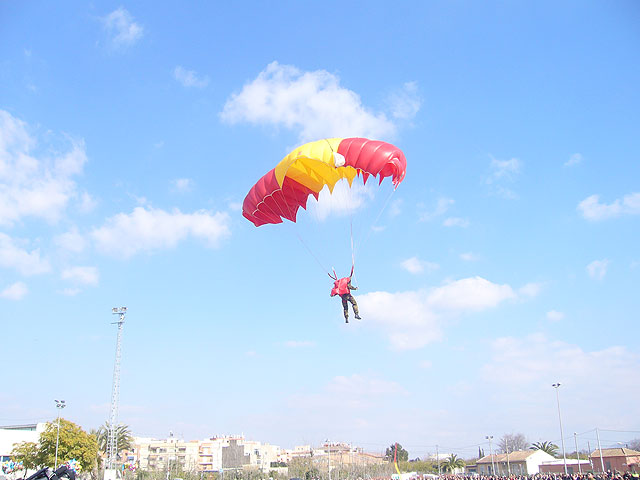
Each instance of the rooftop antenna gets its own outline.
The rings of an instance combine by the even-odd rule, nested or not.
[[[116,478],[117,466],[116,467],[118,453],[117,436],[118,407],[119,403],[120,375],[121,351],[121,345],[122,333],[127,307],[116,307],[112,308],[112,315],[118,315],[118,320],[112,323],[118,326],[114,369],[113,376],[112,390],[107,449],[107,458],[105,476],[105,480],[112,480]]]

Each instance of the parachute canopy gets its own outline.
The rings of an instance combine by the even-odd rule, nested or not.
[[[282,223],[283,218],[295,222],[298,208],[305,207],[310,194],[317,199],[325,184],[332,193],[335,183],[345,177],[351,186],[355,176],[362,175],[365,183],[370,175],[379,178],[379,182],[390,176],[395,188],[404,179],[406,170],[406,160],[402,151],[393,145],[385,142],[360,138],[330,138],[308,143],[296,148],[284,158],[252,187],[243,202],[243,215],[256,226],[267,224]]]

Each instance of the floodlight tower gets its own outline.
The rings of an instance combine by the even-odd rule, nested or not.
[[[106,469],[114,472],[113,478],[115,478],[115,473],[118,449],[117,442],[117,426],[119,398],[120,376],[121,350],[121,343],[122,333],[127,307],[114,307],[111,314],[118,315],[118,320],[112,323],[118,325],[115,361],[114,368],[112,390],[111,405],[107,446],[107,456]]]

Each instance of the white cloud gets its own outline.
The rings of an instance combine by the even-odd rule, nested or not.
[[[136,207],[130,215],[122,213],[109,218],[104,226],[94,229],[91,234],[99,250],[105,253],[123,258],[127,258],[140,252],[152,252],[162,249],[174,248],[181,241],[191,236],[205,241],[206,245],[211,248],[217,247],[221,241],[230,235],[228,214],[222,212],[212,213],[203,210],[190,214],[185,214],[176,209],[171,212],[149,207]]]
[[[192,190],[194,183],[192,179],[186,178],[180,178],[172,181],[171,184],[173,190],[177,192],[184,193],[188,192]]]
[[[173,72],[174,78],[185,87],[190,87],[203,88],[208,85],[210,80],[208,76],[199,77],[195,71],[186,69],[181,66],[176,66]]]
[[[74,296],[80,293],[81,291],[81,289],[77,288],[66,288],[59,292],[60,293],[67,296]]]
[[[638,375],[640,371],[640,355],[620,346],[613,346],[602,350],[586,351],[579,346],[551,339],[542,334],[533,334],[523,338],[506,337],[495,340],[492,345],[492,357],[490,362],[482,368],[481,379],[492,390],[499,390],[503,403],[523,405],[545,394],[551,406],[555,398],[550,384],[557,382],[561,383],[562,400],[565,405],[572,405],[572,414],[575,419],[588,418],[593,425],[611,420],[611,411],[617,412],[616,421],[622,424],[638,417],[637,400],[640,396],[640,383]]]
[[[84,285],[97,285],[99,281],[99,276],[97,268],[85,266],[79,266],[75,267],[71,267],[66,269],[61,272],[61,279],[67,280]]]
[[[608,267],[610,262],[607,258],[602,260],[595,260],[587,265],[586,269],[590,277],[594,279],[601,280],[603,279],[607,272]]]
[[[636,215],[640,214],[640,192],[636,192],[625,195],[622,199],[617,199],[613,202],[609,204],[599,202],[599,195],[591,195],[579,203],[577,208],[585,219],[592,221],[596,221],[618,217],[624,215]]]
[[[350,188],[347,181],[343,179],[336,183],[331,193],[326,185],[320,193],[317,201],[313,196],[310,196],[307,203],[307,211],[315,220],[320,222],[325,220],[331,216],[344,216],[352,214],[364,206],[367,201],[374,198],[374,194],[372,190],[371,184],[365,185],[354,181]]]
[[[532,298],[538,296],[541,291],[543,286],[541,283],[532,282],[526,284],[519,289],[519,294],[523,297]]]
[[[356,374],[349,376],[335,376],[327,386],[327,390],[332,393],[350,396],[379,396],[399,394],[407,394],[406,390],[400,386],[397,382],[383,380],[379,378],[363,375]]]
[[[402,350],[419,348],[431,342],[441,339],[443,335],[443,327],[455,317],[494,308],[506,300],[517,298],[510,285],[499,285],[480,277],[471,277],[452,282],[433,289],[394,293],[384,292],[373,292],[361,296],[360,309],[363,317],[367,319],[367,324],[379,327],[388,332],[391,344],[394,348]]]
[[[390,206],[389,207],[388,215],[391,217],[395,217],[401,214],[402,212],[403,201],[402,199],[398,199],[393,201],[392,201]]]
[[[280,126],[299,132],[299,140],[306,141],[327,137],[348,137],[359,136],[371,138],[389,138],[395,136],[397,126],[383,113],[374,113],[364,106],[358,94],[341,86],[338,77],[324,70],[304,72],[295,67],[272,62],[252,81],[244,86],[241,92],[233,95],[228,99],[221,113],[222,120],[232,124],[242,122],[256,124]]]
[[[564,313],[554,310],[550,310],[552,311],[547,312],[546,317],[549,320],[553,322],[557,322],[563,320],[565,317]]]
[[[71,252],[78,253],[83,251],[86,247],[86,241],[83,235],[78,232],[77,227],[73,227],[70,231],[61,234],[54,237],[54,243],[60,248]]]
[[[565,167],[576,165],[582,162],[583,158],[583,156],[579,153],[575,153],[570,156],[570,157],[564,164]]]
[[[413,274],[419,274],[424,272],[425,270],[429,272],[438,269],[440,266],[434,263],[422,260],[416,257],[411,257],[401,262],[402,268]]]
[[[436,205],[434,209],[429,211],[425,210],[423,205],[421,204],[418,205],[419,209],[423,210],[420,214],[420,221],[428,221],[433,219],[444,214],[455,202],[453,199],[442,197],[437,199]]]
[[[109,36],[112,49],[118,49],[128,47],[136,43],[143,36],[144,28],[134,21],[130,13],[122,7],[120,7],[102,18],[103,24]]]
[[[30,252],[15,244],[14,240],[6,234],[0,232],[0,267],[13,269],[26,276],[48,273],[51,269],[49,262],[45,259],[40,258],[40,249],[35,249]]]
[[[465,261],[476,261],[480,258],[477,255],[471,252],[464,252],[466,253],[461,253],[459,256],[459,258]]]
[[[303,341],[289,340],[291,341],[286,341],[284,345],[289,348],[306,348],[310,347],[315,346],[315,342],[311,341]]]
[[[469,220],[461,218],[455,217],[449,217],[443,221],[443,225],[447,227],[460,227],[464,228],[468,227],[470,223]]]
[[[516,158],[512,158],[507,160],[501,160],[490,156],[491,159],[489,176],[485,180],[486,184],[490,186],[492,194],[505,198],[512,199],[517,198],[517,194],[505,186],[508,184],[513,183],[520,172],[522,168],[522,161]]]
[[[0,298],[3,298],[11,300],[21,300],[28,292],[27,286],[22,282],[17,282],[5,288],[5,289],[0,292]]]
[[[401,89],[391,94],[389,100],[391,107],[391,113],[393,117],[400,119],[413,119],[421,108],[422,100],[418,93],[417,82],[406,82]]]
[[[69,149],[65,152],[54,152],[49,156],[41,155],[36,157],[34,151],[38,142],[29,133],[26,123],[14,117],[8,112],[0,110],[0,225],[10,225],[26,216],[38,217],[50,222],[56,222],[71,200],[79,196],[73,177],[81,173],[87,159],[83,141],[70,140]]]
[[[511,178],[520,172],[522,166],[522,162],[516,158],[512,158],[508,160],[500,160],[492,157],[490,165],[492,171],[491,176],[492,181],[503,178]]]

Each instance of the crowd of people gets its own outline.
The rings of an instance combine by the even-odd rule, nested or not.
[[[640,480],[640,474],[637,472],[629,472],[607,471],[603,473],[599,472],[576,473],[570,474],[541,473],[529,475],[512,475],[508,476],[490,475],[468,475],[464,474],[456,475],[440,475],[440,480]]]

